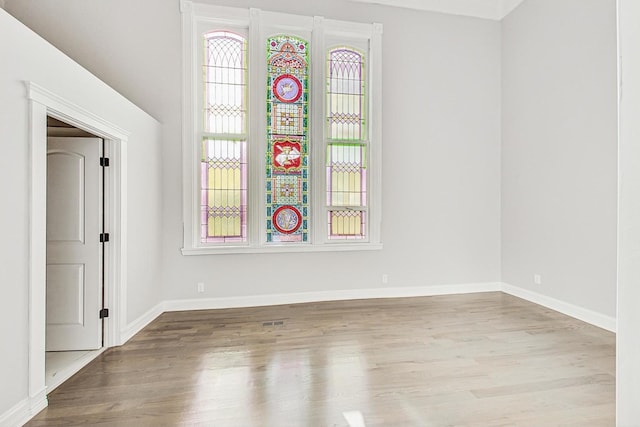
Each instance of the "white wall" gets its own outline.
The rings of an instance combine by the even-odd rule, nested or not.
[[[0,195],[2,202],[0,213],[0,338],[1,345],[0,356],[0,417],[28,397],[28,286],[29,282],[28,269],[30,159],[29,154],[29,106],[24,81],[29,80],[78,105],[131,133],[128,144],[129,177],[127,221],[129,228],[127,269],[128,293],[128,315],[125,323],[138,317],[159,301],[159,267],[161,259],[160,234],[161,229],[159,127],[157,122],[54,48],[4,11],[0,9],[0,56],[2,63],[0,70],[0,134],[3,150],[0,160]]]
[[[503,20],[502,45],[502,281],[573,305],[615,318],[616,312],[617,97],[616,80],[616,0],[526,0],[514,12]],[[533,281],[534,274],[542,275],[542,283],[536,286]]]
[[[163,123],[164,256],[163,263],[164,297],[169,300],[205,297],[241,296],[382,287],[381,275],[389,274],[389,286],[417,286],[500,281],[500,26],[498,22],[337,1],[303,2],[288,0],[219,0],[211,3],[313,15],[384,24],[383,47],[384,134],[383,237],[385,248],[380,252],[196,256],[181,256],[182,230],[181,205],[180,17],[177,0],[114,0],[107,3],[94,0],[8,0],[8,10]],[[208,292],[197,294],[195,285],[204,280]],[[287,275],[271,274],[276,268],[291,271]]]
[[[640,44],[640,3],[636,0],[619,0],[619,25],[621,92],[620,116],[619,174],[620,178],[619,233],[618,331],[617,336],[617,426],[622,427],[635,427],[640,419],[640,407],[638,403],[640,395],[640,334],[637,329],[640,324],[640,311],[637,306],[640,301],[640,224],[640,143]]]

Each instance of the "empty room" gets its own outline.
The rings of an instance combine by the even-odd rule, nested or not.
[[[327,0],[320,2],[281,0],[0,0],[0,130],[4,151],[0,159],[1,230],[0,257],[0,427],[71,425],[138,426],[607,426],[640,426],[640,309],[640,26],[640,3],[632,0]]]

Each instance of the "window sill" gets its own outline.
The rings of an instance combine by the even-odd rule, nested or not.
[[[258,246],[253,247],[247,246],[226,246],[186,248],[181,249],[182,255],[188,256],[201,255],[243,254],[274,253],[290,253],[313,252],[332,252],[355,251],[371,251],[383,249],[383,243],[349,243],[337,244],[308,245],[280,245]]]

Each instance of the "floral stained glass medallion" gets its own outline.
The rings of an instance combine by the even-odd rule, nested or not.
[[[308,102],[309,69],[308,64],[308,42],[297,37],[286,35],[279,35],[267,39],[267,125],[266,200],[267,242],[274,243],[296,242],[303,243],[309,241],[308,218],[309,207],[308,202]]]

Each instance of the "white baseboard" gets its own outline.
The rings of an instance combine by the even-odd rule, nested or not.
[[[298,293],[258,295],[256,296],[209,298],[163,301],[126,326],[121,332],[121,344],[125,343],[164,312],[232,308],[253,307],[327,301],[382,298],[410,297],[500,291],[501,283],[497,282],[483,283],[387,288],[376,288]]]
[[[501,283],[492,282],[490,283],[464,284],[387,288],[376,288],[298,293],[277,294],[237,297],[179,300],[165,301],[165,311],[180,311],[264,306],[314,302],[365,299],[411,297],[501,291]]]
[[[166,301],[164,305],[164,311],[181,311],[264,306],[314,302],[361,299],[390,298],[445,295],[500,291],[543,306],[612,332],[616,332],[616,319],[611,317],[540,294],[505,283],[491,282],[485,283],[387,288],[376,288],[281,294],[260,295],[254,296],[180,300]]]
[[[126,326],[121,332],[121,344],[125,343],[165,311],[181,311],[265,306],[328,301],[380,298],[387,298],[427,296],[497,291],[501,291],[501,283],[495,282],[485,283],[388,288],[377,288],[299,293],[259,295],[255,296],[210,298],[166,301],[160,303]]]
[[[569,303],[522,288],[511,285],[506,283],[502,283],[502,291],[506,293],[529,301],[585,322],[601,328],[615,333],[617,324],[616,319]]]
[[[161,302],[156,305],[149,310],[141,316],[132,322],[122,329],[120,336],[122,346],[125,343],[165,311],[164,307],[166,302]]]
[[[412,297],[501,291],[540,305],[613,332],[616,330],[616,319],[537,293],[505,283],[495,282],[480,283],[424,286],[374,288],[279,294],[254,295],[250,296],[173,300],[161,302],[125,327],[121,334],[123,344],[164,312],[265,306],[315,302],[363,299]]]
[[[47,407],[48,403],[46,395],[46,389],[44,389],[39,393],[38,393],[33,397],[25,399],[17,404],[0,416],[0,427],[11,427],[22,426],[41,411]]]

